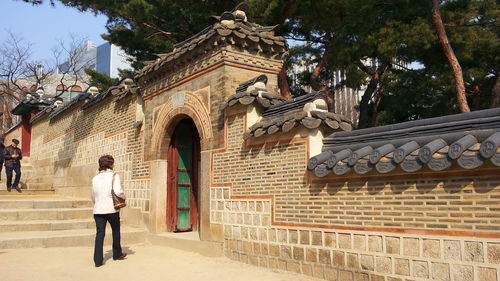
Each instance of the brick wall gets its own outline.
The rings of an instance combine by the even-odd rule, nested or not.
[[[108,152],[117,159],[116,170],[123,178],[129,205],[149,213],[150,201],[156,203],[151,214],[156,229],[164,229],[166,208],[162,200],[166,199],[166,169],[150,175],[149,161],[165,159],[170,136],[179,120],[187,116],[192,116],[200,133],[202,150],[200,191],[203,203],[200,208],[201,236],[223,241],[226,255],[230,258],[261,266],[284,269],[331,280],[348,280],[395,281],[399,280],[500,281],[500,177],[492,167],[466,172],[459,170],[438,174],[410,174],[391,177],[372,177],[368,179],[345,177],[316,178],[306,169],[310,140],[307,129],[298,129],[286,134],[279,133],[263,138],[244,141],[242,137],[246,129],[246,107],[239,105],[224,111],[220,106],[234,92],[239,83],[263,73],[269,74],[268,90],[276,92],[277,74],[281,66],[278,61],[248,54],[244,50],[226,49],[169,73],[155,76],[144,85],[144,123],[142,128],[134,129],[136,106],[133,97],[115,104],[110,97],[83,111],[76,106],[53,119],[38,119],[33,126],[32,155],[33,166],[42,183],[55,187],[59,194],[89,197],[90,180],[97,170],[97,158]],[[184,97],[179,104],[173,102],[174,97]],[[151,199],[152,191],[162,195]],[[151,179],[157,180],[152,188]],[[207,236],[203,232],[213,231]]]
[[[11,144],[12,144],[12,139],[17,139],[21,141],[21,125],[19,125],[12,129],[5,135],[4,145],[7,146]]]
[[[116,103],[109,98],[85,110],[80,109],[81,104],[76,105],[50,120],[45,117],[34,122],[32,133],[32,148],[31,161],[33,165],[33,171],[39,180],[34,183],[48,187],[53,187],[58,194],[82,197],[89,197],[91,179],[97,172],[98,167],[97,162],[99,157],[105,154],[111,154],[115,159],[115,171],[120,175],[130,207],[140,209],[145,212],[149,211],[150,190],[149,165],[143,161],[142,152],[142,138],[140,129],[134,128],[136,107],[134,96]]]
[[[253,145],[244,142],[242,136],[246,126],[244,110],[228,117],[226,123],[227,137],[225,149],[213,153],[212,161],[213,169],[211,188],[211,223],[223,225],[225,254],[232,259],[265,267],[283,269],[330,280],[410,280],[489,281],[500,280],[500,177],[487,171],[457,174],[451,171],[437,177],[426,175],[387,178],[376,177],[366,180],[333,177],[319,180],[306,171],[306,162],[308,158],[307,139],[299,134],[291,140],[287,138],[280,140],[278,136],[259,145],[259,140],[253,140]]]

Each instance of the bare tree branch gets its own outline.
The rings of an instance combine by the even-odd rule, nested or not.
[[[158,32],[156,33],[162,34],[169,38],[172,42],[175,42],[175,40],[172,35],[174,35],[170,32],[168,32],[163,30],[156,25],[152,23],[150,23],[144,22],[143,25],[156,31]]]
[[[79,83],[84,81],[83,77],[85,76],[84,70],[91,67],[94,62],[94,56],[87,56],[87,40],[70,33],[69,41],[65,41],[61,39],[58,40],[58,45],[53,48],[52,51],[58,72],[61,76],[59,78],[59,85],[63,85],[63,90],[58,96],[62,95],[66,89],[71,90],[71,88],[78,85]]]
[[[7,31],[8,39],[0,45],[0,86],[2,95],[9,96],[15,100],[19,101],[21,93],[24,92],[23,88],[22,79],[30,75],[30,70],[28,67],[29,62],[32,52],[30,44],[24,41],[22,37],[16,35],[9,31]]]

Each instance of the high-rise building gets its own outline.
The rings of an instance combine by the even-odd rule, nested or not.
[[[130,60],[129,62],[130,57],[123,50],[117,46],[109,43],[105,43],[97,47],[96,70],[101,73],[106,74],[113,78],[117,78],[119,74],[118,69],[131,69]]]
[[[122,49],[115,45],[109,43],[105,43],[96,47],[91,41],[87,41],[80,51],[78,56],[76,59],[72,58],[72,61],[69,60],[57,66],[57,73],[66,73],[73,74],[71,68],[80,70],[81,75],[86,67],[107,75],[113,78],[117,78],[119,74],[118,69],[130,69],[131,67],[129,60],[130,58]]]
[[[65,73],[73,75],[76,74],[84,74],[84,69],[86,68],[95,69],[96,64],[97,50],[96,46],[94,45],[92,41],[86,41],[84,45],[78,48],[77,50],[73,50],[68,59],[63,63],[58,65],[56,71],[57,74],[61,74]]]

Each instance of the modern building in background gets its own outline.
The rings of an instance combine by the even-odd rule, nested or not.
[[[75,69],[81,69],[81,73],[86,68],[90,68],[114,78],[119,78],[119,69],[130,69],[131,67],[129,60],[130,56],[127,55],[122,49],[115,45],[109,43],[105,43],[96,47],[92,41],[87,41],[83,47],[81,58],[75,64]],[[58,73],[71,73],[70,67],[73,63],[67,61],[59,65],[57,69]]]
[[[96,67],[95,69],[99,72],[107,75],[113,78],[119,78],[119,69],[130,69],[131,67],[129,59],[130,58],[122,49],[115,45],[109,43],[105,43],[97,47]]]
[[[96,65],[97,49],[92,41],[86,41],[84,45],[79,48],[80,49],[74,51],[71,58],[65,58],[68,60],[63,63],[58,65],[56,70],[57,74],[61,74],[65,73],[72,74],[76,74],[75,70],[79,70],[77,74],[84,74],[84,69],[87,68],[95,69]]]
[[[66,59],[64,63],[57,65],[55,74],[51,73],[45,77],[42,81],[37,81],[34,76],[25,77],[18,79],[17,83],[23,87],[15,93],[17,98],[4,94],[8,91],[0,86],[0,136],[20,123],[19,116],[12,115],[11,111],[25,96],[29,92],[33,93],[42,88],[44,95],[53,96],[58,98],[63,102],[68,102],[75,97],[88,88],[90,84],[89,76],[85,74],[84,69],[89,68],[117,79],[119,75],[119,69],[130,69],[131,67],[129,60],[130,56],[126,55],[124,51],[118,47],[109,43],[105,43],[96,47],[92,41],[86,41],[76,52],[72,53],[72,57]],[[40,78],[43,72],[43,67],[40,66],[39,73]]]

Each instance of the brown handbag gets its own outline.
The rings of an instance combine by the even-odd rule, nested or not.
[[[117,210],[118,210],[126,206],[126,204],[125,199],[122,198],[116,195],[114,191],[114,187],[115,175],[117,174],[113,174],[112,179],[112,186],[111,193],[113,201],[114,208]]]

